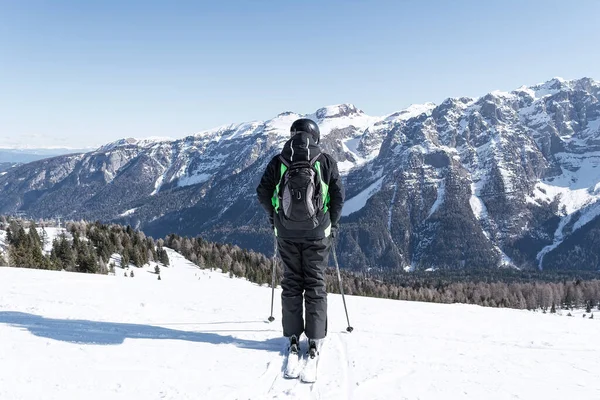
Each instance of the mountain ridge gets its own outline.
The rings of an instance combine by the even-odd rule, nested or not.
[[[159,237],[171,232],[191,235],[199,234],[268,252],[270,235],[264,214],[257,204],[254,189],[266,164],[289,137],[289,126],[298,117],[312,117],[321,125],[323,149],[336,157],[346,184],[348,204],[354,204],[353,212],[345,212],[339,242],[344,264],[357,269],[374,267],[414,269],[511,266],[521,268],[543,268],[546,261],[553,266],[561,245],[570,235],[599,218],[594,205],[600,197],[594,187],[600,183],[600,83],[589,78],[566,80],[556,78],[544,83],[519,88],[510,92],[495,91],[478,98],[448,98],[438,105],[427,103],[379,117],[369,116],[351,103],[323,107],[308,115],[284,112],[269,120],[230,124],[172,141],[126,139],[102,146],[94,152],[42,161],[12,169],[0,177],[0,213],[25,211],[33,216],[83,218],[129,223]],[[583,261],[567,268],[600,269],[600,262],[589,248]]]

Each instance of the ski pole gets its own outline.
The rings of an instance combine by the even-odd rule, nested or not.
[[[273,316],[274,294],[275,283],[276,269],[277,247],[277,238],[275,235],[274,242],[274,251],[272,265],[272,288],[271,309],[271,313],[269,318],[268,319],[269,322],[273,322],[275,319]]]
[[[335,249],[335,245],[333,245],[332,248],[333,252],[334,260],[336,267],[339,286],[343,301],[346,316],[348,324],[346,331],[350,333],[353,331],[353,327],[350,324],[344,293],[343,288],[339,266]]]

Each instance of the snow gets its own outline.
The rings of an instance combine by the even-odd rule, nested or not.
[[[39,237],[43,240],[43,250],[46,254],[50,254],[52,250],[53,245],[53,241],[61,235],[64,234],[69,238],[71,238],[71,234],[67,230],[63,228],[51,227],[47,227],[43,228],[39,227],[37,229]],[[45,230],[45,235],[43,234]]]
[[[388,232],[391,232],[392,219],[393,215],[393,210],[397,193],[398,187],[397,183],[392,186],[394,187],[394,191],[392,195],[392,198],[390,202],[390,206],[388,212]]]
[[[443,179],[439,184],[437,188],[437,196],[435,201],[431,208],[427,218],[431,217],[432,214],[435,213],[441,204],[443,203],[445,194],[445,182]]]
[[[481,183],[471,183],[471,192],[472,194],[469,201],[470,205],[475,217],[479,220],[487,220],[488,216],[487,209],[480,197],[476,194],[481,186]]]
[[[316,111],[315,116],[320,119],[333,118],[350,115],[351,116],[360,115],[364,112],[352,104],[338,104],[336,105],[331,105],[323,107]]]
[[[338,167],[339,173],[343,175],[348,173],[356,164],[354,162],[350,161],[341,161],[343,162],[338,162]]]
[[[130,216],[134,214],[136,212],[137,208],[132,208],[134,209],[130,209],[120,214],[119,215],[119,216],[124,217]]]
[[[483,185],[483,181],[471,182],[471,192],[472,194],[469,200],[470,205],[474,215],[477,220],[480,221],[480,225],[483,233],[489,240],[491,236],[488,231],[484,227],[490,223],[487,208],[482,200],[477,194]],[[512,259],[497,245],[494,245],[494,248],[501,258],[500,265],[506,267],[515,267],[516,265]]]
[[[348,335],[341,296],[329,294],[329,332],[321,351],[318,381],[313,385],[283,378],[285,341],[282,337],[279,311],[273,324],[264,323],[269,312],[271,289],[215,272],[200,270],[169,250],[172,267],[161,269],[161,281],[150,271],[133,268],[136,277],[89,275],[64,272],[0,268],[0,398],[13,400],[54,399],[314,399],[496,399],[519,398],[525,399],[596,398],[600,397],[600,382],[597,378],[600,344],[597,340],[598,319],[576,318],[506,309],[497,309],[458,304],[448,305],[345,296],[354,332]],[[275,310],[281,310],[281,289],[275,289]]]
[[[526,198],[527,202],[533,204],[548,203],[558,198],[559,203],[559,210],[564,210],[564,214],[554,235],[553,243],[543,248],[537,256],[540,270],[543,266],[543,257],[558,246],[564,239],[563,229],[571,219],[575,213],[581,210],[581,214],[573,227],[573,232],[600,215],[600,189],[600,152],[590,152],[582,154],[557,153],[556,157],[561,162],[562,174],[556,177],[538,182],[535,187],[532,194]]]
[[[562,174],[554,178],[542,181],[535,187],[539,190],[533,196],[547,201],[557,196],[561,196],[560,203],[566,207],[569,214],[579,209],[599,197],[600,197],[596,190],[597,186],[600,181],[600,152],[589,152],[584,154],[576,154],[558,153],[556,156],[560,161],[562,168]],[[546,192],[544,195],[540,189]]]
[[[347,216],[363,208],[366,204],[369,198],[370,198],[381,189],[384,177],[381,177],[360,193],[357,195],[344,202],[342,213],[342,216]]]
[[[433,103],[426,103],[424,104],[413,104],[407,108],[401,111],[392,114],[386,117],[387,120],[407,120],[418,116],[424,113],[429,114],[437,106]]]
[[[358,146],[360,143],[360,138],[352,138],[344,141],[343,143],[345,151],[351,152],[352,153],[356,155],[359,153],[358,150]]]
[[[515,92],[525,92],[531,96],[534,100],[538,100],[543,98],[549,96],[559,93],[563,84],[571,85],[570,83],[564,79],[560,77],[556,77],[551,80],[547,82],[538,84],[530,87],[524,86],[516,90]]]
[[[573,227],[573,232],[579,229],[596,218],[596,217],[600,216],[600,201],[596,201],[595,203],[584,210]]]
[[[165,168],[163,174],[160,175],[155,182],[153,192],[149,195],[153,196],[157,194],[162,186],[163,182],[165,178],[165,173],[166,175],[167,168]]]
[[[499,251],[501,259],[501,266],[508,267],[515,267],[515,264],[513,260],[497,246],[495,246],[497,251]]]
[[[588,121],[587,126],[587,128],[582,132],[581,136],[583,137],[596,136],[600,131],[600,118],[598,118],[598,119],[590,121]]]
[[[196,174],[189,176],[183,176],[179,179],[177,184],[179,188],[180,187],[189,186],[197,184],[203,183],[209,180],[212,176],[211,174],[203,173],[198,173],[200,174]]]
[[[6,231],[0,230],[0,254],[4,254],[6,251]]]

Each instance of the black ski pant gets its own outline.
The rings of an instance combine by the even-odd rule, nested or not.
[[[283,264],[282,295],[282,320],[284,336],[289,337],[293,335],[299,337],[304,332],[309,339],[324,339],[327,332],[327,297],[324,272],[327,265],[330,248],[330,239],[326,238],[319,240],[293,239],[284,239],[278,238],[278,251]],[[303,319],[304,310],[305,306],[306,326]]]

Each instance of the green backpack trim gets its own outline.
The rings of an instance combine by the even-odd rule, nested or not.
[[[273,195],[271,200],[276,214],[278,212],[280,205],[279,197],[280,185],[282,181],[284,175],[287,170],[287,166],[282,162],[281,161],[280,172],[280,176]]]
[[[327,213],[329,207],[330,199],[329,190],[329,185],[328,185],[324,182],[321,169],[321,165],[320,161],[316,161],[314,165],[315,168],[318,174],[321,186],[321,190],[323,207],[323,213]]]

